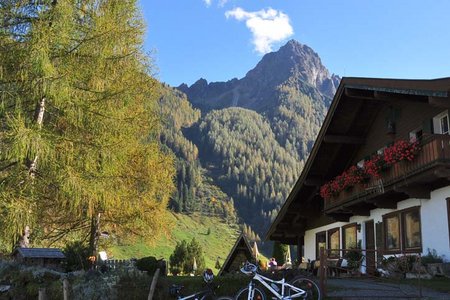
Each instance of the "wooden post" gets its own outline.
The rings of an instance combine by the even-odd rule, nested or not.
[[[152,282],[150,287],[150,291],[148,296],[148,300],[152,300],[153,298],[153,297],[157,282],[160,271],[159,267],[158,269],[157,268],[152,279]]]
[[[46,292],[45,288],[41,287],[43,288],[39,288],[38,300],[46,300]]]
[[[326,255],[325,250],[322,246],[320,249],[320,257],[319,276],[319,286],[321,291],[322,297],[326,297],[325,279],[326,273]]]
[[[69,282],[67,278],[66,277],[63,281],[63,298],[64,300],[68,300],[69,298]]]

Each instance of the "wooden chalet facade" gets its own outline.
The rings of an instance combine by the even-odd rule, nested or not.
[[[277,240],[283,243],[299,245],[299,254],[309,259],[317,259],[320,246],[329,249],[346,249],[356,246],[360,240],[362,249],[377,249],[383,254],[418,253],[427,254],[428,249],[435,249],[439,255],[450,257],[450,131],[449,119],[450,99],[450,78],[431,80],[408,80],[353,78],[343,78],[334,98],[303,171],[266,235],[271,240]],[[411,157],[403,156],[379,169],[379,176],[367,176],[337,193],[320,194],[322,188],[354,165],[359,170],[369,169],[378,163],[374,157],[385,157],[390,150],[395,155],[402,151]],[[405,145],[416,145],[415,150],[396,149],[402,139]],[[367,252],[369,265],[376,259]]]

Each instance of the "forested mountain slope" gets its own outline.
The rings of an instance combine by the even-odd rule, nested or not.
[[[235,207],[240,222],[251,226],[245,226],[247,231],[255,230],[258,235],[263,234],[286,198],[299,175],[316,137],[340,80],[338,76],[330,74],[322,64],[318,55],[309,47],[292,40],[275,52],[266,54],[258,64],[241,79],[233,79],[229,81],[208,83],[205,79],[200,79],[190,87],[184,84],[175,89],[164,87],[166,91],[161,101],[168,118],[162,139],[178,156],[178,192],[173,198],[173,208],[185,212],[202,210],[207,211],[213,201],[227,207],[231,204]]]

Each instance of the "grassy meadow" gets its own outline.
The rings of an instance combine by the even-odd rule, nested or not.
[[[107,252],[112,258],[117,259],[141,258],[147,256],[154,256],[157,258],[164,258],[168,260],[174,249],[177,241],[187,240],[189,242],[194,236],[202,246],[205,256],[205,262],[207,267],[211,268],[217,272],[214,268],[217,258],[220,257],[220,263],[223,264],[235,242],[239,234],[239,227],[235,224],[226,224],[221,218],[204,216],[197,214],[188,215],[169,213],[169,220],[173,225],[170,236],[163,236],[153,243],[148,243],[143,240],[137,241],[130,245],[118,245],[110,247]]]

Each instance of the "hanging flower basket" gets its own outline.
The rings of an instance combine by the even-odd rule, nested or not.
[[[366,183],[372,179],[379,179],[382,177],[382,173],[387,171],[395,164],[402,161],[412,161],[415,157],[420,149],[418,142],[411,142],[404,140],[399,140],[384,150],[382,154],[376,153],[368,160],[364,162],[364,167],[352,166],[341,174],[337,176],[332,180],[321,186],[320,191],[321,197],[326,200],[337,197],[343,190],[349,191],[353,189],[353,187],[361,183]]]

